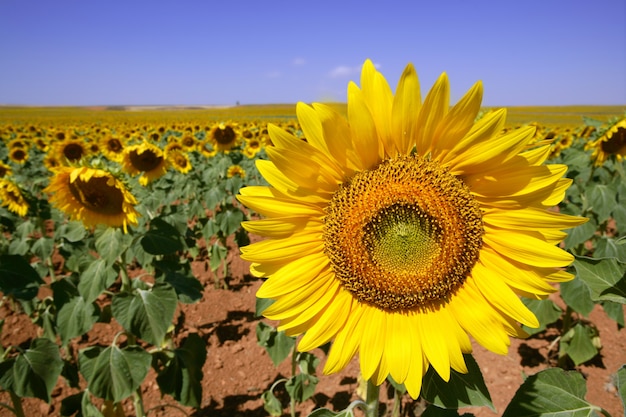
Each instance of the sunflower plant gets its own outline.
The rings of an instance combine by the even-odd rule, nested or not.
[[[477,119],[482,99],[482,83],[475,84],[458,103],[450,108],[448,77],[443,73],[422,102],[418,77],[412,65],[407,66],[394,93],[369,59],[363,66],[360,88],[352,82],[348,87],[347,119],[327,105],[298,103],[297,114],[305,141],[271,124],[267,127],[273,146],[266,149],[269,160],[257,160],[257,168],[270,185],[241,188],[239,201],[264,217],[242,223],[245,229],[266,239],[242,248],[242,258],[251,262],[251,274],[266,279],[256,296],[274,301],[262,314],[278,323],[278,330],[289,336],[300,336],[297,349],[304,352],[331,342],[324,373],[340,372],[357,353],[362,377],[368,382],[364,402],[358,404],[369,417],[378,414],[378,389],[388,379],[414,399],[425,398],[433,409],[492,404],[472,355],[470,337],[490,351],[506,355],[510,337],[527,337],[526,328],[539,328],[539,319],[521,298],[540,300],[555,292],[554,284],[571,282],[575,275],[565,270],[577,260],[573,254],[559,246],[569,231],[589,221],[578,213],[550,209],[563,202],[572,183],[565,164],[545,164],[552,150],[549,144],[535,144],[533,126],[503,132],[506,110],[492,111]],[[504,415],[513,415],[522,408],[533,409],[526,402],[538,383],[559,385],[574,377],[577,387],[583,381],[581,376],[551,371],[526,382]],[[352,415],[354,406],[337,414],[324,409],[313,415]],[[572,399],[563,397],[559,408]]]

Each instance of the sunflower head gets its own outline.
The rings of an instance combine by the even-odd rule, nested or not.
[[[99,141],[99,145],[102,152],[108,159],[115,161],[119,161],[123,158],[124,144],[124,140],[116,135],[103,135]]]
[[[127,189],[123,182],[107,171],[85,167],[60,167],[54,171],[54,175],[49,184],[44,191],[51,194],[49,201],[72,219],[82,221],[84,225],[88,227],[103,224],[113,227],[122,227],[126,233],[128,225],[136,225],[138,214],[134,207],[137,203],[136,199]]]
[[[217,123],[211,130],[209,136],[210,139],[217,151],[228,151],[238,145],[239,139],[239,133],[236,125],[231,123]]]
[[[28,213],[29,205],[24,196],[20,187],[16,183],[9,179],[5,178],[0,178],[0,205],[7,208],[10,211],[22,217],[24,217]]]
[[[246,173],[244,169],[239,165],[231,165],[227,170],[226,177],[229,178],[238,177],[243,179],[246,177]]]
[[[89,150],[87,146],[83,141],[70,139],[67,139],[55,144],[55,150],[57,157],[60,161],[64,161],[70,163],[75,163],[79,161],[89,153]]]
[[[524,336],[519,324],[538,327],[537,318],[520,302],[519,295],[542,298],[555,290],[549,283],[572,279],[563,270],[574,258],[557,246],[564,231],[587,220],[547,210],[561,201],[571,180],[563,178],[567,166],[543,164],[550,154],[550,144],[535,145],[535,129],[529,126],[504,132],[505,110],[486,111],[479,119],[483,85],[477,82],[456,105],[450,107],[448,77],[443,73],[422,102],[418,77],[412,65],[406,66],[394,94],[370,60],[363,65],[360,88],[354,82],[348,85],[347,119],[328,105],[298,103],[296,110],[303,139],[272,124],[268,128],[273,145],[265,147],[269,160],[257,160],[258,169],[270,185],[241,188],[239,201],[265,218],[242,223],[245,229],[267,239],[242,248],[242,258],[250,262],[253,275],[266,278],[256,296],[276,300],[263,313],[289,335],[304,334],[298,346],[306,351],[333,341],[324,372],[339,372],[358,352],[363,376],[379,385],[389,376],[405,385],[412,398],[419,395],[423,375],[431,365],[445,381],[452,370],[468,372],[462,354],[471,352],[470,336],[488,349],[505,355],[511,336]]]
[[[139,181],[141,185],[146,185],[165,174],[167,170],[167,160],[162,150],[157,145],[147,142],[141,144],[128,146],[124,150],[122,164],[124,171],[131,175],[136,175],[141,174]]]
[[[18,147],[14,147],[9,150],[9,159],[14,162],[19,164],[23,164],[27,161],[29,157],[29,153],[27,148]]]
[[[192,165],[188,155],[186,152],[179,150],[168,151],[166,155],[170,165],[175,169],[180,172],[184,174],[188,173],[192,169]]]
[[[12,175],[12,168],[8,165],[1,161],[0,162],[0,178],[4,178],[9,176]]]
[[[596,166],[600,166],[604,164],[604,162],[610,158],[614,158],[620,162],[626,157],[626,117],[614,123],[607,129],[595,141],[588,143],[587,148],[593,149],[592,158]]]

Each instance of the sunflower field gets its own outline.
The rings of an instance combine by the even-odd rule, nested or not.
[[[242,106],[220,109],[0,108],[0,275],[1,311],[28,317],[37,336],[20,346],[0,345],[0,389],[10,395],[11,403],[0,403],[0,411],[23,417],[22,399],[29,397],[50,403],[52,392],[59,382],[77,389],[78,393],[62,400],[61,416],[124,416],[121,404],[131,397],[136,417],[148,415],[141,398],[141,386],[150,371],[156,372],[159,391],[187,407],[198,407],[202,401],[202,369],[209,347],[200,336],[177,337],[180,305],[202,303],[203,284],[192,273],[191,261],[205,259],[216,288],[229,289],[230,261],[236,255],[251,263],[254,277],[281,276],[281,255],[305,278],[317,266],[307,248],[280,251],[277,241],[298,246],[298,232],[317,220],[312,214],[300,223],[292,218],[305,218],[297,198],[316,205],[331,175],[340,169],[320,162],[308,112],[294,106]],[[562,264],[543,282],[531,267],[518,273],[529,278],[514,290],[528,314],[504,318],[498,325],[502,334],[537,335],[551,327],[560,331],[554,347],[554,367],[527,378],[503,414],[508,416],[549,414],[577,415],[608,414],[601,405],[585,401],[585,380],[574,368],[600,355],[603,337],[587,316],[598,303],[619,329],[625,326],[623,307],[626,301],[626,119],[621,108],[589,108],[564,119],[562,110],[510,109],[506,124],[492,134],[504,136],[523,129],[530,137],[527,152],[543,148],[547,166],[566,166],[567,188],[542,223],[555,222],[561,230],[541,228],[545,241],[568,253],[574,262]],[[294,373],[284,380],[292,406],[310,399],[321,376],[316,376],[317,357],[294,349],[297,339],[305,352],[322,345],[337,369],[350,360],[357,348],[344,333],[317,328],[310,320],[330,322],[345,313],[331,309],[306,312],[307,299],[287,298],[278,279],[270,278],[259,295],[256,311],[281,324],[277,328],[260,321],[256,335],[276,365],[291,357]],[[399,399],[404,396],[421,402],[424,416],[456,416],[459,406],[492,406],[479,369],[460,341],[459,355],[443,358],[425,349],[416,382],[408,366],[358,348],[371,386],[389,382]],[[388,219],[407,218],[422,229],[401,231],[428,242],[439,223],[407,209],[423,202],[392,203],[372,215],[381,226],[370,234],[359,216],[345,215],[358,209],[351,201],[365,190],[378,202],[395,193],[367,188],[373,177],[354,174],[355,179],[332,195],[338,211],[324,211],[325,239],[331,241],[323,253],[333,262],[342,256],[333,251],[351,237],[344,230],[364,228],[369,247],[385,241],[387,231],[398,228]],[[83,338],[97,322],[118,322],[122,329],[108,346],[94,345],[75,352],[71,342]],[[478,258],[483,230],[475,225],[490,207],[468,203],[468,243],[462,248],[469,258]],[[375,175],[394,177],[396,171],[425,170],[438,179],[449,173],[407,156],[385,164]],[[387,312],[412,308],[415,301],[364,291],[361,300]],[[344,410],[317,409],[313,416],[373,416],[371,392]],[[267,415],[280,416],[285,411],[271,388],[262,395]],[[307,196],[296,187],[306,177],[316,177],[322,190]],[[397,256],[381,246],[381,264],[404,271]],[[626,396],[626,366],[615,372],[615,385],[622,402]],[[352,117],[350,109],[340,104],[314,109],[321,113]],[[471,336],[497,351],[489,331],[477,331]],[[471,122],[499,118],[496,110],[481,109]],[[359,284],[337,273],[339,282],[361,295]],[[332,284],[308,295],[324,298],[324,291],[344,297]],[[472,199],[466,187],[454,193],[456,203]],[[547,297],[557,290],[567,308],[560,307]],[[343,352],[328,352],[329,340],[343,343]],[[495,311],[514,309],[504,302],[490,301]],[[412,253],[427,249],[411,240],[407,246]],[[399,406],[388,415],[414,415]],[[282,186],[294,192],[289,198],[277,191]],[[423,288],[416,283],[415,295],[422,301]],[[3,316],[0,321],[0,332],[9,332]],[[558,266],[537,262],[536,270]],[[494,258],[490,264],[497,269],[505,265]],[[501,229],[512,227],[503,215]],[[255,241],[251,235],[265,236],[269,241]],[[468,270],[459,269],[461,283]],[[442,187],[460,188],[454,181]],[[428,296],[438,303],[441,295]],[[518,252],[528,249],[517,243]]]

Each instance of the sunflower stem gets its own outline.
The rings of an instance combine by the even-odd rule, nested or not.
[[[138,387],[133,394],[133,402],[137,417],[145,417],[146,415],[144,410],[144,406],[142,397],[141,392],[141,387]]]
[[[296,374],[297,364],[297,348],[295,343],[292,350],[291,359],[291,372],[292,378],[295,378]],[[296,399],[290,396],[290,411],[291,417],[295,417],[296,415]]]
[[[378,417],[379,401],[379,396],[380,386],[376,385],[370,380],[367,381],[366,402],[367,406],[366,413],[366,417]]]
[[[11,390],[8,390],[9,393],[13,404],[13,408],[11,408],[16,417],[25,417],[25,416],[21,401],[21,398]]]

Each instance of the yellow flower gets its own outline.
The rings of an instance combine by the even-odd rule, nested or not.
[[[144,186],[165,174],[167,171],[167,160],[164,155],[162,150],[157,146],[147,142],[141,144],[129,146],[125,148],[122,160],[123,169],[130,175],[135,175],[142,174],[139,179],[139,183]]]
[[[3,178],[12,175],[12,168],[8,165],[1,161],[0,162],[0,178]]]
[[[506,355],[511,336],[525,336],[517,322],[536,328],[539,323],[517,296],[545,297],[555,289],[548,283],[569,280],[572,276],[560,269],[572,263],[573,257],[555,245],[566,236],[562,231],[583,223],[586,219],[555,213],[546,209],[560,202],[572,181],[563,177],[566,165],[542,165],[550,153],[550,145],[530,149],[535,129],[530,126],[502,134],[506,110],[491,111],[475,123],[482,99],[482,84],[477,82],[455,106],[449,107],[449,80],[442,74],[422,103],[417,75],[412,65],[405,67],[394,96],[386,81],[369,60],[363,66],[360,88],[352,82],[348,87],[347,120],[328,105],[298,103],[297,114],[306,142],[273,125],[268,126],[273,145],[266,148],[270,161],[257,160],[258,169],[271,186],[244,187],[237,199],[266,218],[242,223],[247,231],[268,238],[242,248],[242,258],[250,262],[253,275],[266,278],[256,296],[277,300],[263,313],[267,318],[279,321],[279,329],[290,335],[304,334],[297,347],[305,352],[333,340],[324,372],[331,373],[343,369],[358,351],[362,376],[379,386],[390,374],[396,382],[404,383],[411,397],[419,396],[423,375],[430,365],[446,381],[451,371],[468,372],[462,354],[471,352],[470,336],[491,351]]]
[[[27,149],[20,147],[15,147],[10,149],[9,154],[9,159],[14,162],[16,163],[23,164],[28,160],[29,156],[28,149]]]
[[[61,167],[55,171],[50,183],[44,191],[51,194],[49,201],[72,219],[81,221],[87,227],[102,224],[114,227],[122,227],[126,233],[128,225],[136,225],[138,214],[134,207],[137,203],[136,199],[126,188],[124,184],[110,173],[103,170],[84,167]]]
[[[232,178],[236,176],[242,178],[242,179],[246,177],[246,173],[244,169],[239,165],[231,165],[227,170],[226,174],[227,178]]]
[[[88,154],[88,148],[83,142],[79,140],[66,139],[62,141],[54,144],[53,151],[57,157],[58,160],[62,162],[79,162],[82,158]]]
[[[613,154],[619,163],[626,157],[626,116],[611,126],[596,140],[587,144],[586,149],[594,149],[591,157],[594,162],[594,165],[599,166],[603,165],[606,160]]]
[[[29,205],[25,199],[20,188],[12,181],[5,178],[0,178],[0,203],[3,207],[7,207],[8,210],[23,217],[28,213]]]
[[[233,148],[237,146],[240,139],[239,134],[236,128],[236,125],[227,123],[219,123],[214,126],[210,131],[209,138],[217,151],[228,151]]]
[[[123,155],[125,141],[116,135],[112,135],[108,134],[99,139],[99,144],[102,152],[107,159],[114,161],[118,161],[118,162],[122,159]]]
[[[178,171],[184,174],[188,173],[192,169],[192,165],[189,158],[188,154],[186,152],[178,150],[174,150],[167,152],[167,158],[171,166]]]

